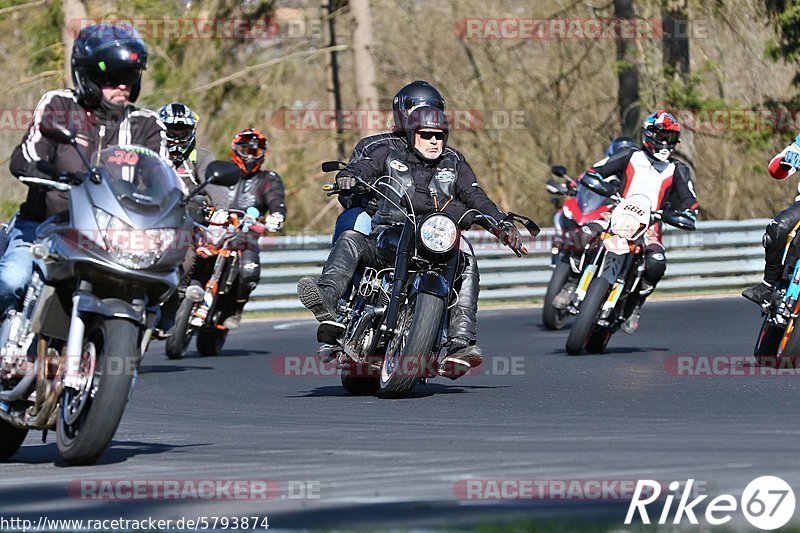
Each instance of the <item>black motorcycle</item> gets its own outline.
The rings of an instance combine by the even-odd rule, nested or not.
[[[334,322],[323,322],[318,331],[318,341],[338,346],[337,360],[343,387],[353,395],[377,394],[388,399],[407,396],[418,382],[441,375],[451,375],[458,370],[440,364],[440,354],[446,346],[450,312],[457,298],[456,286],[464,266],[460,222],[440,210],[420,217],[408,213],[411,204],[405,186],[390,176],[384,176],[372,184],[359,180],[362,186],[369,188],[382,199],[406,214],[404,223],[384,226],[377,238],[377,268],[362,268],[356,275],[351,293],[339,302],[338,319]],[[477,213],[476,222],[484,224],[500,241],[507,242],[507,231],[493,218]],[[511,214],[513,220],[524,224],[533,237],[539,233],[539,227],[527,217]],[[321,167],[325,173],[340,170],[345,163],[327,162]],[[342,192],[332,186],[326,186],[329,195]],[[514,251],[519,256],[528,251],[522,248]],[[470,210],[464,216],[478,212]]]
[[[69,192],[70,216],[50,219],[37,228],[37,241],[30,250],[35,262],[34,273],[21,306],[6,311],[0,329],[0,462],[17,452],[30,429],[56,432],[59,454],[69,465],[92,464],[103,454],[118,427],[155,321],[155,306],[167,299],[178,284],[178,267],[183,259],[190,223],[185,211],[186,200],[179,187],[179,179],[169,162],[142,146],[114,146],[99,152],[97,165],[91,166],[77,146],[74,133],[66,129],[42,129],[42,133],[58,142],[73,145],[88,171],[50,179],[23,177],[20,181],[36,186]],[[223,162],[209,164],[207,180],[190,194],[190,198],[211,182],[231,186],[239,180],[238,166]]]

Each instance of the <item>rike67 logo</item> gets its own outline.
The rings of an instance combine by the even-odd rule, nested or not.
[[[690,524],[698,525],[698,514],[710,525],[722,525],[731,521],[734,513],[740,510],[751,525],[762,530],[772,530],[782,527],[793,518],[795,507],[795,495],[790,485],[777,476],[762,476],[751,481],[744,490],[739,501],[735,496],[728,494],[719,495],[705,503],[707,495],[695,496],[692,500],[694,479],[687,480],[682,491],[678,493],[682,484],[675,480],[668,485],[668,492],[662,496],[663,484],[653,480],[638,480],[624,523],[629,526],[638,513],[642,524],[651,524],[651,516],[648,512],[658,511],[659,504],[664,503],[656,522],[659,526],[667,524],[672,514],[672,524],[682,524],[685,518]],[[673,503],[677,498],[678,502],[673,513]],[[704,503],[704,512],[700,513],[701,503]],[[655,513],[652,518],[656,519]]]

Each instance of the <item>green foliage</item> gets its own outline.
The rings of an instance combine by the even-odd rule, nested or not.
[[[26,24],[25,33],[29,38],[26,45],[31,51],[28,57],[28,68],[31,75],[47,71],[61,69],[64,63],[64,52],[61,38],[61,27],[63,23],[63,18],[60,0],[55,0],[48,3],[45,8],[34,13],[30,22]]]

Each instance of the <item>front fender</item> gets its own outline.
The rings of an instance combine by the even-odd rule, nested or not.
[[[413,283],[414,292],[430,294],[442,298],[447,298],[449,294],[449,287],[444,276],[435,272],[424,272],[417,275]]]
[[[100,299],[93,295],[88,293],[79,293],[77,296],[77,311],[82,314],[85,313],[103,316],[109,318],[122,318],[130,320],[138,324],[143,327],[146,325],[146,314],[144,309],[138,310],[129,303],[121,299],[111,298]]]

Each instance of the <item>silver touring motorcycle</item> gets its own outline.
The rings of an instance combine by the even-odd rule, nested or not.
[[[155,307],[177,289],[178,267],[191,243],[192,220],[186,215],[187,202],[208,184],[233,185],[239,180],[238,167],[221,161],[210,164],[205,182],[186,196],[179,189],[179,179],[170,165],[151,150],[138,146],[114,146],[101,151],[92,166],[78,149],[87,171],[51,179],[22,177],[24,183],[69,192],[70,217],[48,220],[37,229],[37,240],[30,250],[35,262],[33,277],[22,302],[4,313],[0,327],[0,461],[6,460],[18,450],[30,429],[56,432],[58,452],[68,465],[94,464],[109,445],[121,419],[156,318]],[[60,143],[70,143],[77,149],[74,133],[54,126],[42,133]]]

